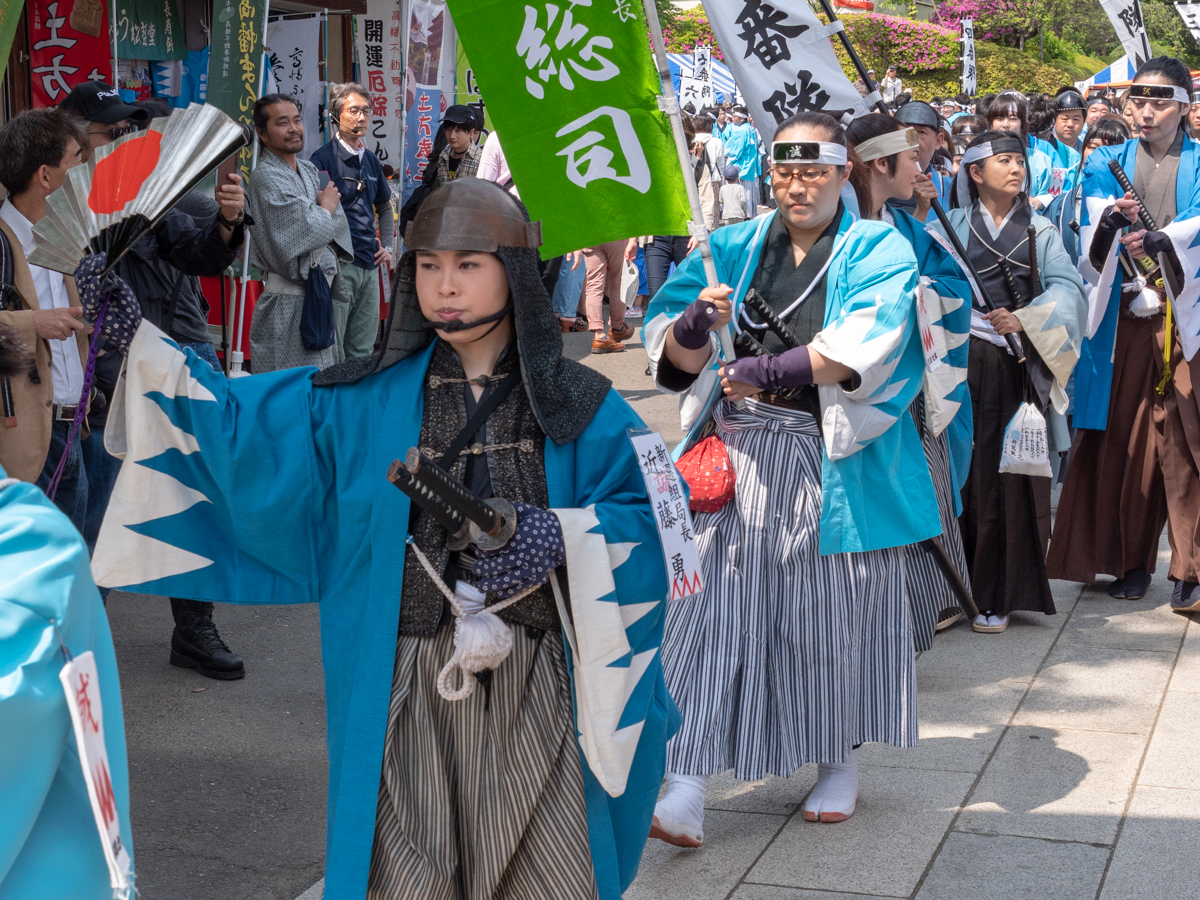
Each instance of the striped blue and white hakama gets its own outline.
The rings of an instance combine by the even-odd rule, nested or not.
[[[667,771],[708,776],[732,768],[738,779],[755,780],[771,774],[787,777],[807,762],[843,762],[853,747],[867,741],[914,747],[918,737],[913,626],[906,589],[905,548],[826,556],[818,554],[823,447],[816,421],[808,414],[749,400],[742,411],[725,402],[714,411],[719,435],[726,445],[736,477],[735,497],[718,512],[695,517],[696,534],[706,585],[700,596],[669,605],[663,649],[666,683],[684,718],[681,730],[667,746]]]
[[[906,586],[909,596],[914,635],[915,649],[920,652],[930,649],[939,615],[944,609],[959,608],[958,600],[931,554],[915,543],[905,549],[907,572]],[[970,578],[957,517],[955,511],[948,442],[945,433],[934,436],[929,429],[918,424],[926,460],[934,487],[942,526],[941,542],[966,587],[970,591]],[[912,406],[914,417],[920,424],[925,413],[921,396]]]

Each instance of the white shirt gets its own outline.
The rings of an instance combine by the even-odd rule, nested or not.
[[[503,186],[513,178],[496,132],[492,131],[488,136],[483,146],[479,160],[476,176]],[[519,193],[514,182],[506,188],[511,194],[519,199]]]
[[[726,158],[724,144],[714,133],[697,132],[696,138],[703,143],[708,154],[711,165],[712,181],[716,183],[723,183],[724,179],[723,171],[726,164]]]
[[[357,148],[352,147],[343,139],[339,133],[337,137],[338,142],[348,151],[356,154],[356,155],[361,162],[365,152],[365,146],[360,142]]]
[[[65,340],[50,340],[53,403],[60,405],[74,405],[79,402],[84,380],[77,339],[73,336]],[[56,271],[29,264],[39,307],[44,310],[69,307],[69,297],[65,289],[64,276]],[[33,225],[7,198],[0,207],[0,217],[12,229],[26,258],[32,253],[36,246],[33,235]]]

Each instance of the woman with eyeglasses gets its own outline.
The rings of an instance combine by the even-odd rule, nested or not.
[[[845,131],[853,152],[851,178],[862,217],[891,223],[914,248],[924,289],[923,298],[929,320],[951,339],[937,344],[939,366],[925,373],[923,387],[909,410],[920,434],[925,458],[936,491],[942,530],[940,541],[964,585],[970,580],[957,519],[960,510],[956,500],[971,461],[971,408],[966,386],[951,373],[965,371],[967,361],[965,341],[970,322],[969,306],[956,298],[969,296],[969,286],[947,253],[925,236],[923,219],[909,214],[902,206],[890,206],[891,201],[911,198],[920,172],[918,137],[914,130],[889,115],[871,114],[856,118]],[[951,626],[963,616],[954,592],[927,547],[911,546],[906,550],[907,584],[914,626],[915,650],[929,650],[935,630]]]
[[[710,239],[721,286],[709,288],[699,254],[691,254],[651,301],[643,334],[659,389],[684,395],[682,408],[692,414],[682,451],[715,434],[735,474],[732,497],[694,489],[691,496],[715,511],[695,515],[695,532],[706,584],[703,594],[670,604],[663,646],[666,683],[683,716],[682,728],[667,748],[667,795],[659,802],[651,834],[679,846],[701,845],[705,788],[709,776],[731,768],[740,780],[790,775],[807,763],[818,763],[818,782],[802,807],[805,821],[842,822],[854,812],[858,793],[858,746],[873,741],[907,748],[917,742],[913,630],[905,584],[904,547],[941,532],[936,499],[909,407],[920,388],[923,362],[914,301],[918,273],[911,246],[883,222],[854,218],[840,199],[852,171],[844,133],[834,118],[806,111],[779,124],[770,150],[774,214],[720,229]],[[740,333],[734,358],[721,358],[716,332],[735,319]],[[783,325],[769,326],[763,308]]]
[[[1198,261],[1192,246],[1200,212],[1200,146],[1188,137],[1183,127],[1192,107],[1192,79],[1186,63],[1172,57],[1156,57],[1139,68],[1127,98],[1142,137],[1094,150],[1087,159],[1082,188],[1080,270],[1094,289],[1088,330],[1076,376],[1073,423],[1077,429],[1048,558],[1051,576],[1091,584],[1101,573],[1116,577],[1108,587],[1111,596],[1134,600],[1144,597],[1151,586],[1163,525],[1167,523],[1171,554],[1168,578],[1173,584],[1171,607],[1180,613],[1200,610],[1200,414],[1191,372],[1199,329],[1187,302],[1166,304],[1171,297],[1195,296]],[[1135,199],[1124,191],[1109,166],[1116,162],[1146,206],[1160,231],[1145,231]]]
[[[1050,535],[1050,477],[999,472],[1007,430],[1022,403],[1032,403],[1045,417],[1052,408],[1061,415],[1067,407],[1065,389],[1082,342],[1087,310],[1085,289],[1052,223],[1033,211],[1027,197],[1026,140],[1013,132],[987,131],[972,141],[962,159],[955,192],[968,199],[948,216],[996,309],[986,313],[979,303],[973,304],[967,377],[973,413],[974,450],[963,496],[960,522],[974,595],[980,614],[972,625],[976,632],[1003,633],[1013,611],[1055,612],[1045,567],[1045,547]],[[1007,336],[1015,336],[1026,361],[1020,362],[1008,345]],[[1054,443],[1057,431],[1050,429],[1050,452],[1065,448],[1068,439],[1061,435],[1062,447]]]

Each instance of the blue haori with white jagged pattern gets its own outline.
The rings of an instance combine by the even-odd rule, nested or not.
[[[1097,271],[1090,262],[1090,249],[1100,217],[1123,193],[1108,167],[1111,160],[1117,160],[1130,180],[1134,177],[1139,141],[1135,139],[1120,145],[1098,148],[1089,155],[1083,174],[1083,200],[1081,206],[1079,270],[1088,286],[1087,331],[1076,370],[1073,423],[1076,428],[1103,430],[1106,426],[1112,383],[1114,350],[1122,284],[1121,277],[1116,277],[1118,244],[1114,239],[1103,271]],[[1184,134],[1176,183],[1176,226],[1171,230],[1178,231],[1186,220],[1200,216],[1200,146]],[[1190,299],[1189,307],[1195,306],[1198,271],[1184,272],[1190,283],[1185,286],[1184,295]],[[1193,337],[1200,333],[1200,323],[1194,322],[1194,314],[1186,317],[1194,328]]]
[[[136,334],[106,428],[107,449],[124,459],[96,550],[95,575],[101,584],[138,591],[236,603],[320,602],[328,723],[329,786],[325,900],[359,900],[366,892],[397,633],[410,500],[385,481],[389,463],[419,441],[424,380],[431,348],[355,383],[314,388],[312,368],[288,370],[229,381],[145,321]],[[613,390],[580,439],[561,446],[546,440],[545,465],[549,500],[563,528],[574,640],[569,652],[593,864],[601,900],[617,900],[636,874],[664,770],[666,742],[678,727],[678,713],[666,691],[659,657],[668,584],[652,513],[626,431],[643,423]]]

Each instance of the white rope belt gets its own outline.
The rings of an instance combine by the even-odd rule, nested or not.
[[[496,668],[507,658],[513,647],[512,630],[496,614],[532,594],[541,585],[537,585],[488,607],[483,606],[482,594],[469,585],[462,585],[479,595],[479,599],[461,595],[450,589],[434,568],[410,535],[407,540],[420,564],[448,601],[455,616],[454,653],[438,675],[437,690],[446,701],[458,701],[471,696],[477,684],[476,672]],[[462,672],[461,684],[457,689],[452,686],[455,667]]]

